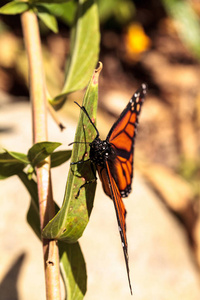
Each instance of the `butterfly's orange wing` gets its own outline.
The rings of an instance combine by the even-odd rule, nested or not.
[[[111,161],[108,160],[111,172],[113,177],[114,177],[122,197],[127,197],[131,190],[131,186],[133,174],[133,154],[135,137],[137,132],[138,119],[144,99],[146,92],[147,88],[145,84],[142,85],[136,92],[133,96],[124,110],[121,114],[119,118],[114,124],[111,129],[108,135],[106,140],[111,144],[116,155],[115,159]]]
[[[125,260],[128,277],[128,280],[130,288],[131,293],[132,295],[132,289],[130,279],[130,277],[128,259],[128,250],[127,246],[126,229],[126,221],[125,223],[126,212],[124,204],[122,200],[122,197],[120,193],[116,183],[112,175],[107,160],[105,163],[105,168],[97,167],[98,173],[102,183],[105,193],[113,200],[117,218],[118,226],[122,243]]]
[[[104,192],[113,200],[115,208],[119,230],[122,243],[128,277],[129,284],[131,292],[132,293],[129,270],[128,259],[128,254],[126,232],[126,220],[125,222],[126,212],[122,198],[125,197],[130,193],[133,174],[133,154],[134,142],[138,121],[138,115],[139,115],[146,91],[146,86],[144,83],[133,96],[119,118],[112,127],[105,141],[102,141],[99,137],[99,133],[95,126],[98,135],[90,144],[90,160],[96,167],[103,186]],[[88,117],[91,123],[92,122],[89,116]],[[86,111],[84,112],[88,115]]]

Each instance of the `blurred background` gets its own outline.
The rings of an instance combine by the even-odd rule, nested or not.
[[[200,88],[199,80],[200,74],[200,2],[196,0],[158,0],[143,1],[119,0],[98,0],[101,30],[100,61],[104,64],[100,77],[97,125],[103,138],[105,138],[110,128],[140,84],[144,82],[148,84],[149,90],[142,110],[135,151],[135,161],[136,179],[134,183],[134,191],[126,203],[128,214],[128,230],[130,230],[130,251],[133,279],[136,299],[200,299],[199,271],[200,267]],[[0,15],[0,146],[15,151],[25,151],[31,146],[31,122],[30,115],[27,61],[19,16],[6,16]],[[69,44],[70,29],[76,9],[76,1],[69,4],[62,4],[56,11],[59,22],[59,34],[54,34],[40,21],[40,25],[47,85],[52,95],[59,93],[64,82],[64,71],[66,58],[69,53]],[[19,267],[25,256],[20,249],[14,250],[11,221],[15,218],[16,211],[21,203],[21,195],[16,195],[18,202],[14,204],[14,215],[10,214],[11,204],[6,195],[12,195],[11,185],[14,191],[15,182],[11,178],[0,183],[4,197],[0,231],[6,242],[1,246],[7,260],[1,257],[0,276],[4,299],[27,299],[22,292],[16,298],[10,297],[5,287],[12,278],[17,283]],[[79,109],[74,109],[73,101],[82,99],[84,90],[72,95],[59,113],[67,131],[62,135],[53,122],[50,126],[53,141],[61,141],[65,150],[72,141],[79,113]],[[105,214],[109,220],[110,215],[105,212],[105,204],[97,203],[87,229],[82,241],[83,249],[89,247],[91,240],[87,241],[87,236],[93,236],[93,230],[102,231]],[[112,299],[114,295],[101,291],[109,290],[109,286],[100,289],[99,298],[91,292],[97,290],[95,275],[89,275],[89,286],[86,299]],[[155,261],[157,266],[159,256],[155,247],[163,239],[167,255],[172,258],[168,266],[160,262],[160,270],[155,277]],[[55,198],[61,205],[62,195],[58,201],[56,196],[64,193],[65,176],[55,187]],[[91,257],[86,251],[86,261],[90,272],[94,272],[95,257],[90,264]],[[109,251],[111,236],[106,238],[103,234],[105,251]],[[138,217],[138,225],[130,221],[143,213],[151,220],[144,224],[146,217]],[[141,272],[151,264],[148,279]],[[149,259],[138,258],[141,252],[145,252]],[[100,190],[100,183],[97,191],[102,199],[106,197]],[[117,247],[121,248],[117,231],[116,233]],[[146,288],[147,295],[139,289],[140,285]],[[118,294],[114,299],[125,299],[122,294]],[[164,266],[172,276],[166,277]],[[157,206],[154,211],[149,199]],[[124,289],[128,289],[125,276]],[[140,228],[138,233],[131,227]],[[27,237],[32,234],[29,228],[30,232],[26,233]],[[177,236],[170,240],[176,231]],[[174,293],[168,294],[171,287]],[[175,281],[180,282],[172,288]],[[62,170],[66,174],[66,165]],[[158,231],[152,236],[152,230]],[[13,276],[12,268],[17,272]],[[137,202],[137,195],[142,200]],[[181,253],[186,253],[183,260]],[[162,276],[163,286],[159,281]],[[116,226],[113,215],[113,226]],[[113,266],[118,258],[114,258]],[[99,219],[99,225],[94,223]],[[183,273],[187,276],[181,279]],[[166,217],[166,224],[162,223]],[[177,262],[171,265],[172,260]],[[180,236],[184,241],[179,241]],[[35,257],[32,252],[33,262]],[[175,273],[170,273],[173,268]],[[153,281],[150,286],[151,276]],[[7,233],[10,227],[11,233]],[[163,254],[162,259],[167,257]],[[38,242],[38,252],[40,247]]]

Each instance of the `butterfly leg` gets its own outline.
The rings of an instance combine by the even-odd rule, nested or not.
[[[71,161],[70,166],[73,165],[78,165],[86,162],[90,160],[91,159],[86,159],[88,160],[81,160],[76,162],[72,162]],[[74,175],[75,175],[75,171],[71,168],[71,170],[73,174]]]
[[[91,180],[86,181],[83,185],[81,185],[79,189],[75,198],[77,199],[79,196],[81,189],[87,185],[87,184],[94,183],[97,179],[95,172],[94,166],[91,162],[91,166],[90,164],[92,172],[94,176],[95,177]]]
[[[75,162],[71,162],[70,165],[74,165],[84,163],[90,160],[91,159],[86,159],[88,160],[82,160]]]

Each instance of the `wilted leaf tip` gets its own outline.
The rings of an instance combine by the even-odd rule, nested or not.
[[[92,82],[95,86],[96,85],[98,84],[98,79],[101,71],[103,67],[102,61],[101,63],[99,60],[99,67],[96,69],[95,70],[93,75]]]

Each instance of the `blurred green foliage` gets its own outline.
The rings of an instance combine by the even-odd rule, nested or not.
[[[182,41],[189,50],[199,59],[200,59],[200,24],[199,17],[193,8],[192,3],[191,1],[173,0],[162,0],[162,2],[169,16],[174,20],[174,24],[179,35]]]
[[[99,10],[100,22],[104,23],[109,20],[109,19],[114,18],[116,22],[123,26],[125,24],[130,21],[134,17],[135,13],[135,7],[133,1],[129,0],[106,0],[108,1],[102,0],[97,0],[97,2]]]
[[[200,187],[199,183],[200,175],[200,159],[195,160],[187,159],[183,157],[182,157],[179,164],[178,169],[178,173],[184,178],[192,185],[195,197],[196,196],[199,200],[200,194]]]

